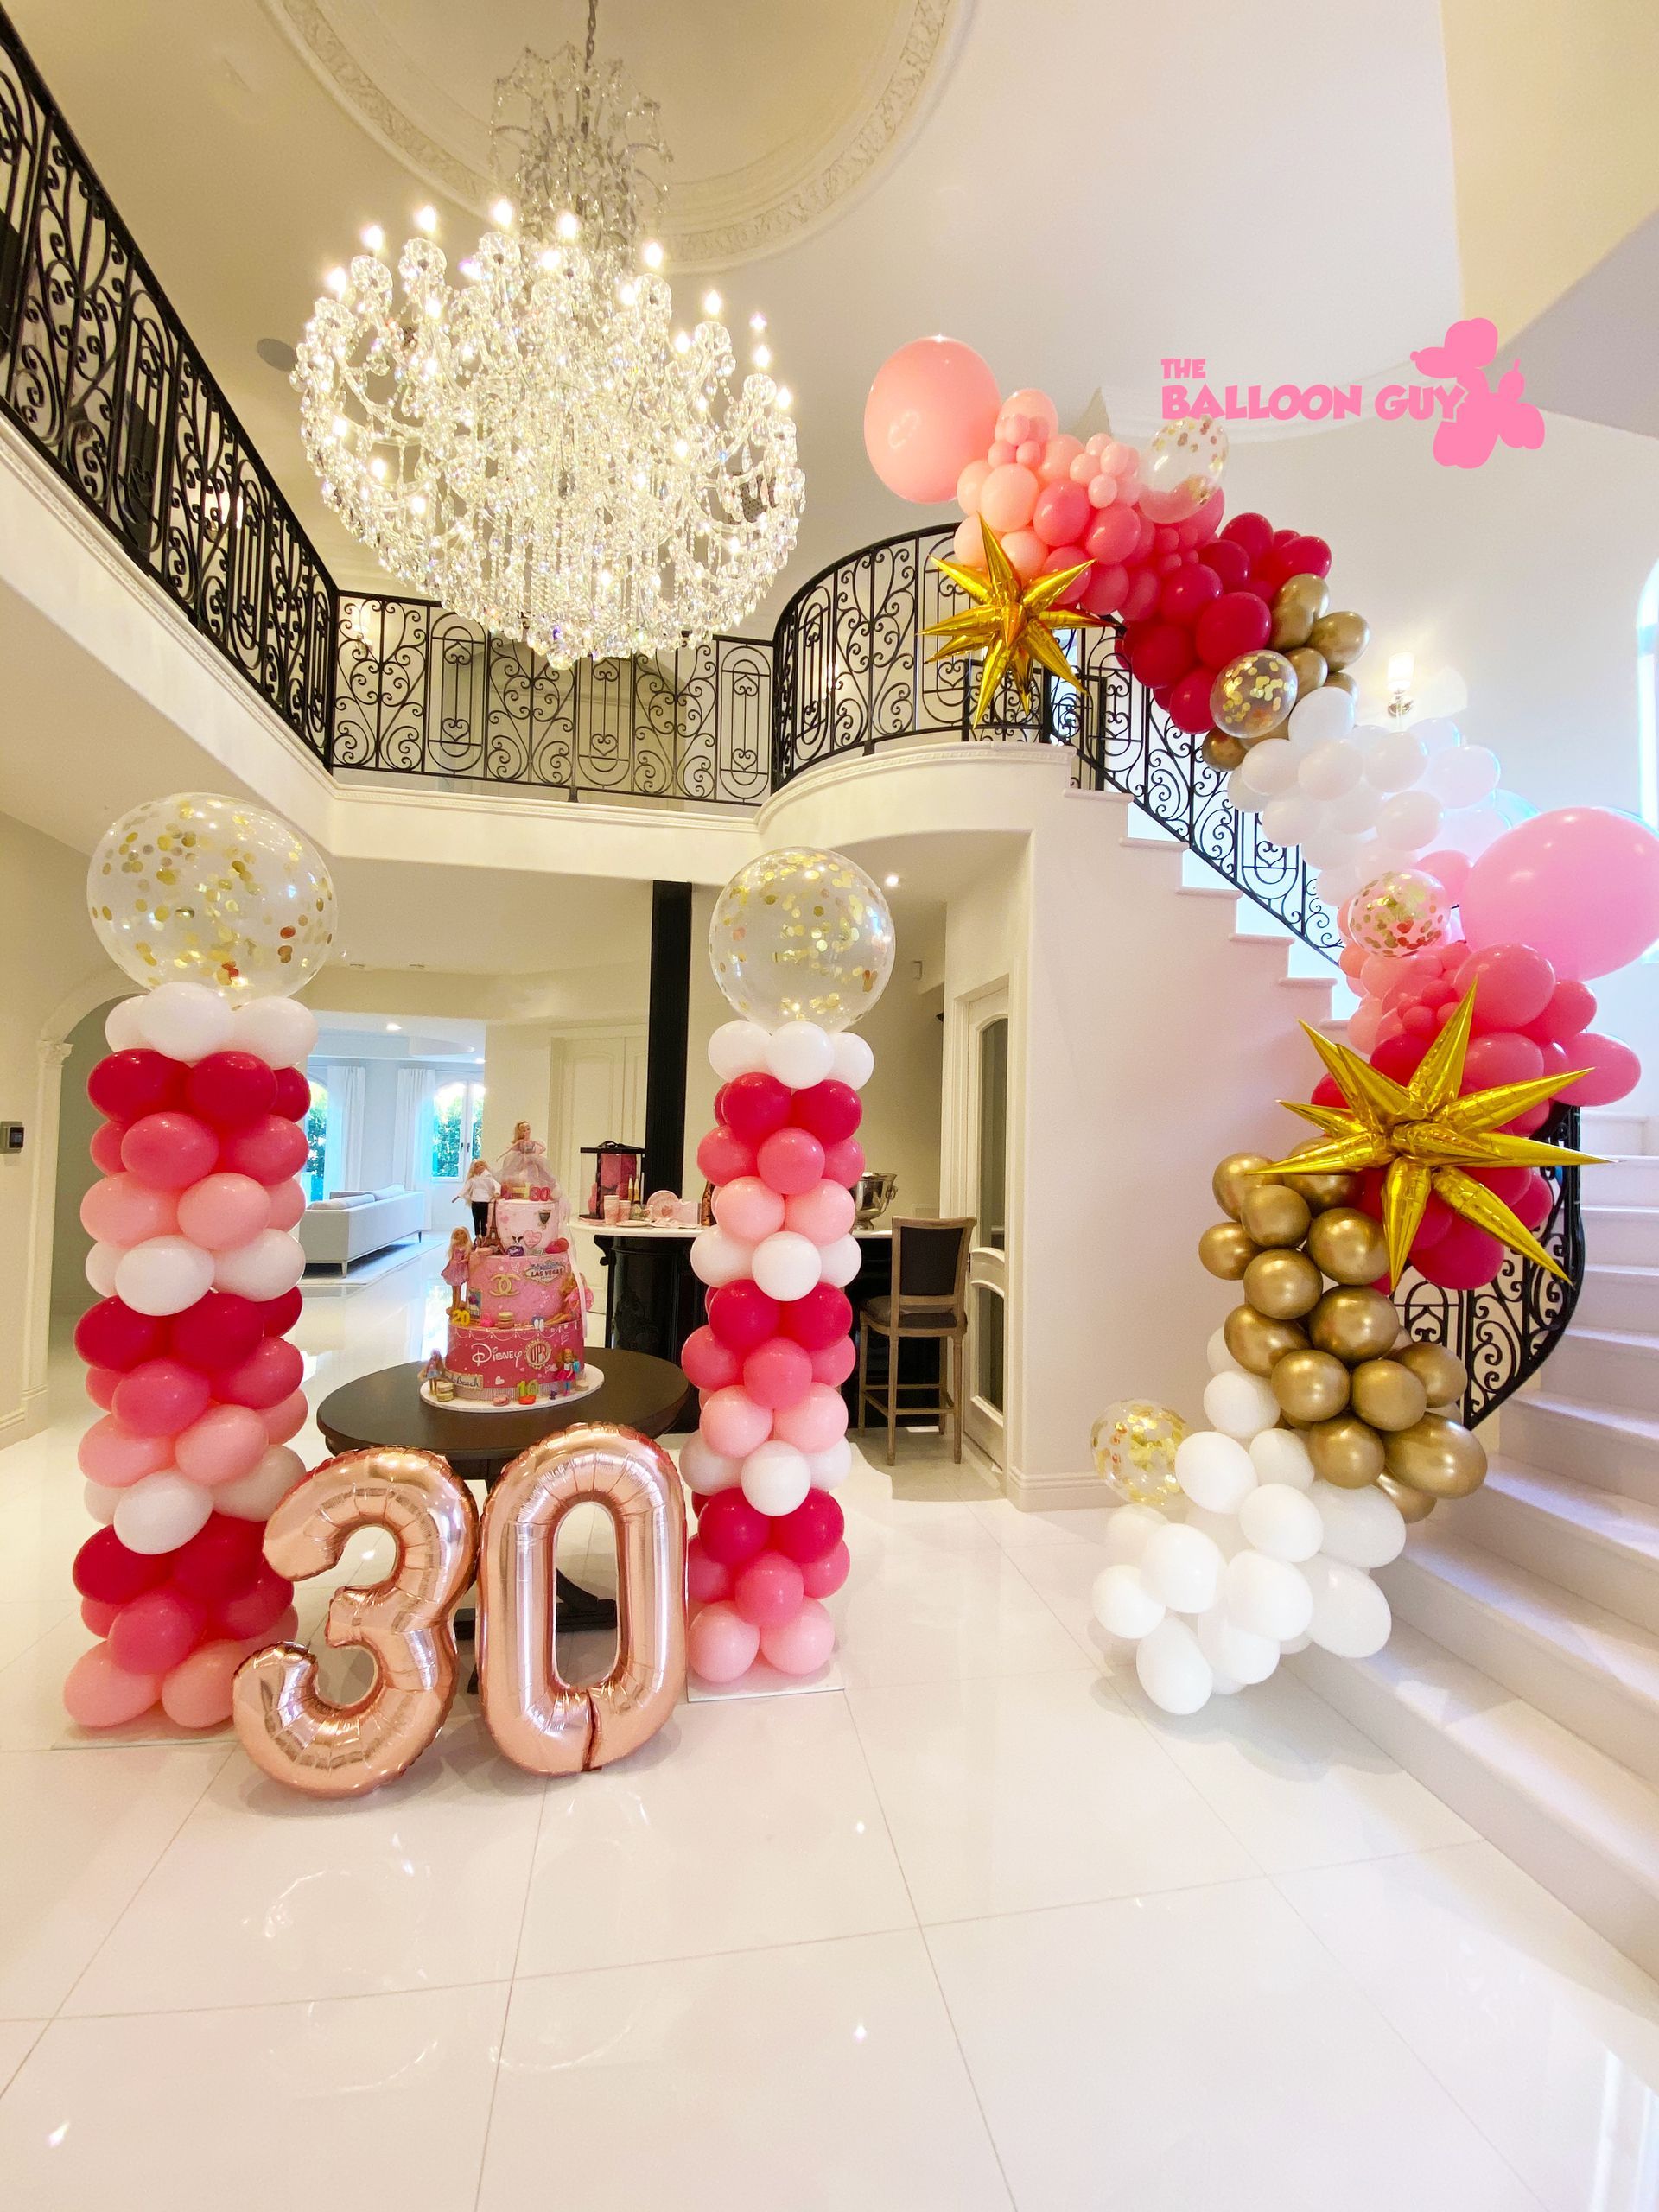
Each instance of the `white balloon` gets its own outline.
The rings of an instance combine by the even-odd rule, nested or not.
[[[1331,806],[1321,803],[1319,809],[1319,818],[1302,841],[1302,853],[1310,866],[1320,870],[1346,866],[1359,850],[1360,839],[1352,833],[1341,830],[1332,823]]]
[[[1319,818],[1314,804],[1300,794],[1289,794],[1269,800],[1262,810],[1262,829],[1268,841],[1283,849],[1295,847],[1314,828]]]
[[[1368,749],[1364,760],[1364,779],[1376,790],[1384,793],[1402,791],[1417,784],[1423,773],[1427,756],[1415,731],[1401,728],[1382,733]]]
[[[1127,1503],[1110,1512],[1103,1545],[1108,1562],[1129,1564],[1137,1567],[1151,1535],[1167,1524],[1165,1515],[1150,1507]]]
[[[1281,1408],[1266,1379],[1243,1372],[1212,1376],[1203,1395],[1204,1413],[1213,1427],[1231,1437],[1248,1441],[1261,1431],[1276,1425]]]
[[[143,995],[117,1001],[106,1018],[105,1034],[108,1048],[112,1052],[140,1048],[144,1043],[142,1010],[145,1002]]]
[[[1288,1485],[1304,1492],[1310,1491],[1316,1478],[1311,1457],[1302,1439],[1294,1430],[1274,1428],[1258,1433],[1251,1440],[1248,1448],[1259,1483]]]
[[[1245,1547],[1237,1515],[1231,1512],[1213,1512],[1196,1505],[1188,1505],[1185,1525],[1198,1529],[1214,1541],[1226,1560]]]
[[[213,1509],[213,1493],[171,1469],[146,1476],[124,1490],[112,1522],[118,1536],[130,1550],[149,1555],[170,1552],[185,1543],[205,1525]]]
[[[302,1066],[315,1046],[319,1029],[315,1014],[294,998],[264,998],[245,1002],[236,1009],[233,1048],[252,1052],[275,1067]]]
[[[744,1496],[757,1511],[775,1518],[793,1512],[804,1500],[812,1484],[806,1456],[797,1447],[775,1437],[761,1444],[743,1460],[741,1480]]]
[[[1359,749],[1349,738],[1323,740],[1301,753],[1296,777],[1301,791],[1313,799],[1335,800],[1354,789],[1362,781],[1363,764]]]
[[[714,1287],[751,1276],[753,1247],[716,1225],[702,1229],[692,1241],[689,1258],[693,1273],[708,1287]]]
[[[1251,1549],[1244,1549],[1226,1564],[1224,1583],[1224,1601],[1230,1618],[1238,1626],[1281,1642],[1304,1633],[1312,1621],[1313,1599],[1304,1569]]]
[[[1443,817],[1440,842],[1443,849],[1459,851],[1471,859],[1479,857],[1510,826],[1497,805],[1486,802],[1478,806],[1447,813]]]
[[[1332,826],[1357,837],[1374,829],[1382,795],[1369,782],[1362,781],[1345,795],[1330,804],[1329,818]]]
[[[107,1297],[115,1294],[117,1269],[127,1248],[108,1243],[98,1242],[93,1243],[86,1256],[84,1270],[88,1285],[101,1297]]]
[[[683,1480],[696,1493],[705,1495],[737,1485],[741,1479],[743,1463],[736,1458],[715,1452],[699,1433],[692,1434],[680,1449],[679,1471]]]
[[[830,1035],[817,1025],[804,1020],[785,1023],[769,1038],[766,1066],[774,1077],[794,1090],[811,1087],[830,1077],[833,1067],[833,1046]]]
[[[1338,908],[1373,877],[1375,872],[1364,859],[1363,852],[1355,856],[1320,868],[1316,885],[1318,895],[1324,903],[1333,909]]]
[[[1261,811],[1265,802],[1262,797],[1243,780],[1243,764],[1230,772],[1225,787],[1228,800],[1236,811],[1243,813],[1255,813]]]
[[[1312,1637],[1305,1633],[1299,1637],[1283,1641],[1281,1646],[1281,1656],[1294,1656],[1311,1648]]]
[[[1298,779],[1297,753],[1284,739],[1269,737],[1252,747],[1237,769],[1240,779],[1248,788],[1267,798],[1288,791]]]
[[[305,1255],[298,1239],[289,1232],[267,1228],[243,1244],[210,1256],[213,1258],[213,1287],[261,1301],[279,1296],[298,1283],[304,1272]],[[289,1004],[285,1001],[258,1003]]]
[[[1136,1641],[1154,1629],[1166,1616],[1166,1606],[1145,1588],[1136,1567],[1121,1562],[1104,1567],[1093,1581],[1091,1600],[1094,1617],[1106,1631],[1126,1640]]]
[[[1181,1442],[1175,1455],[1174,1471],[1181,1489],[1195,1505],[1219,1514],[1236,1514],[1244,1497],[1255,1485],[1256,1475],[1249,1454],[1236,1435],[1211,1429],[1190,1433]]]
[[[1224,1605],[1217,1605],[1198,1618],[1193,1626],[1200,1649],[1215,1673],[1245,1686],[1264,1681],[1276,1669],[1281,1654],[1278,1641],[1242,1628],[1230,1619]]]
[[[1324,1533],[1321,1517],[1308,1495],[1288,1484],[1268,1484],[1258,1485],[1244,1498],[1238,1513],[1239,1527],[1248,1546],[1271,1557],[1296,1565],[1312,1558],[1320,1548]]]
[[[1440,803],[1428,790],[1414,789],[1398,792],[1386,799],[1377,813],[1376,833],[1381,841],[1411,854],[1426,849],[1434,842],[1440,828],[1442,810]]]
[[[1412,733],[1423,747],[1427,754],[1431,757],[1448,748],[1459,746],[1461,742],[1460,732],[1456,723],[1448,717],[1426,717],[1411,724]]]
[[[1355,705],[1351,697],[1344,687],[1326,684],[1303,696],[1293,710],[1288,725],[1291,743],[1300,750],[1307,749],[1330,740],[1346,738],[1355,726]]]
[[[1317,1480],[1309,1493],[1324,1527],[1321,1548],[1326,1556],[1367,1571],[1385,1566],[1399,1556],[1406,1542],[1407,1523],[1393,1500],[1374,1485],[1351,1491]]]
[[[1171,1714],[1184,1715],[1198,1712],[1206,1703],[1213,1686],[1213,1673],[1191,1628],[1180,1619],[1166,1618],[1138,1643],[1135,1657],[1136,1673],[1144,1691],[1154,1704]]]
[[[238,1518],[260,1521],[268,1519],[286,1496],[304,1478],[307,1471],[300,1454],[287,1446],[273,1446],[248,1473],[232,1482],[213,1487],[212,1500],[214,1510]]]
[[[746,1073],[764,1071],[767,1065],[768,1033],[754,1022],[734,1019],[715,1027],[709,1040],[708,1057],[710,1066],[723,1083]]]
[[[1226,1345],[1224,1331],[1218,1326],[1212,1333],[1206,1344],[1206,1359],[1211,1375],[1243,1371]]]
[[[231,1046],[233,1027],[231,1005],[219,991],[201,983],[180,981],[161,984],[141,1002],[137,1021],[146,1046],[173,1058],[191,1063]]]
[[[1211,1689],[1212,1694],[1222,1695],[1236,1694],[1245,1686],[1236,1678],[1212,1669]]]
[[[874,1070],[874,1058],[872,1048],[863,1038],[849,1031],[842,1031],[832,1038],[832,1073],[835,1078],[847,1084],[855,1090],[861,1090],[869,1080]]]
[[[807,1463],[812,1486],[827,1490],[834,1490],[844,1480],[852,1468],[852,1446],[844,1435],[824,1452],[807,1455]]]
[[[784,1230],[761,1239],[753,1249],[752,1272],[754,1281],[767,1295],[784,1303],[804,1297],[820,1281],[822,1270],[819,1248],[798,1232]]]
[[[133,1310],[153,1317],[178,1313],[193,1305],[214,1285],[215,1276],[214,1255],[180,1235],[151,1237],[124,1250],[115,1269],[115,1293]]]
[[[1450,810],[1471,808],[1486,799],[1497,786],[1501,768],[1497,756],[1484,747],[1465,746],[1442,751],[1431,759],[1423,780],[1425,786]]]
[[[1181,1522],[1169,1522],[1150,1536],[1142,1553],[1138,1571],[1144,1589],[1172,1611],[1187,1613],[1202,1612],[1215,1602],[1224,1561],[1218,1548],[1208,1535]]]
[[[1301,1570],[1309,1584],[1313,1609],[1306,1628],[1314,1643],[1338,1656],[1357,1659],[1371,1656],[1385,1645],[1391,1628],[1391,1614],[1385,1594],[1363,1569],[1321,1554]]]
[[[842,1289],[855,1278],[862,1264],[861,1249],[855,1236],[849,1233],[819,1249],[819,1280]]]
[[[89,1479],[84,1484],[83,1500],[89,1516],[104,1525],[111,1525],[124,1492],[124,1487],[105,1485]]]

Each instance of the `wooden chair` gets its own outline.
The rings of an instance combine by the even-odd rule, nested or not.
[[[961,1462],[964,1336],[967,1323],[966,1287],[973,1218],[897,1218],[893,1221],[891,1294],[869,1300],[860,1311],[857,1427],[862,1431],[872,1400],[887,1418],[888,1465],[894,1465],[897,1419],[900,1412],[934,1412],[942,1418],[947,1408],[954,1414],[954,1460]],[[900,1345],[905,1340],[931,1338],[940,1344],[938,1381],[901,1382],[899,1375]],[[868,1348],[872,1332],[887,1339],[886,1385],[873,1391],[868,1382]],[[901,1393],[927,1393],[921,1403],[900,1406]]]

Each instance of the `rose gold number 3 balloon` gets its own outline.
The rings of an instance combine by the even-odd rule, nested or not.
[[[318,1467],[284,1499],[265,1529],[264,1557],[277,1572],[298,1582],[338,1564],[348,1536],[361,1527],[384,1526],[397,1541],[398,1558],[388,1578],[372,1587],[344,1586],[334,1592],[327,1615],[326,1637],[330,1646],[367,1648],[377,1662],[377,1680],[365,1695],[350,1706],[338,1707],[318,1694],[315,1658],[302,1645],[274,1644],[251,1656],[237,1670],[232,1713],[239,1739],[251,1760],[272,1778],[315,1797],[332,1798],[365,1793],[403,1773],[432,1741],[451,1707],[459,1673],[452,1611],[471,1579],[477,1554],[478,1520],[471,1496],[439,1456],[415,1451],[378,1446],[342,1454]]]
[[[543,1440],[513,1460],[485,1504],[480,1578],[480,1682],[484,1717],[499,1749],[521,1767],[544,1775],[574,1773],[626,1756],[651,1737],[671,1713],[685,1678],[684,1507],[678,1477],[661,1448],[630,1430],[594,1425]],[[582,1499],[604,1506],[618,1529],[618,1648],[613,1667],[604,1681],[588,1688],[572,1688],[557,1672],[554,1646],[556,1535],[563,1517]]]

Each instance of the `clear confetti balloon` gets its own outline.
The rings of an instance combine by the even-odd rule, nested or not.
[[[1228,453],[1228,439],[1220,424],[1212,418],[1185,417],[1161,426],[1141,457],[1141,510],[1157,524],[1173,524],[1196,513],[1221,484]]]
[[[1440,943],[1446,932],[1450,907],[1443,886],[1434,878],[1418,869],[1393,870],[1365,884],[1354,896],[1348,911],[1346,927],[1349,941],[1371,953],[1405,953],[1427,949]]]
[[[1094,1423],[1090,1440],[1096,1469],[1115,1497],[1122,1503],[1165,1509],[1179,1503],[1182,1494],[1174,1472],[1175,1456],[1188,1431],[1183,1419],[1170,1409],[1148,1401],[1123,1401],[1110,1405]]]
[[[91,918],[100,943],[125,973],[147,988],[182,980],[207,983],[241,1000],[288,995],[308,982],[327,959],[334,931],[335,903],[330,873],[314,846],[279,817],[245,801],[204,793],[182,793],[144,803],[115,822],[95,849],[87,874]]]
[[[721,893],[710,923],[710,957],[718,985],[737,1014],[771,1031],[790,1021],[806,1020],[835,1033],[863,1017],[878,1000],[891,974],[894,951],[893,922],[884,897],[868,874],[843,855],[813,849],[789,848],[763,855],[740,871]]]
[[[1260,739],[1285,721],[1297,699],[1297,676],[1288,659],[1275,651],[1263,649],[1236,658],[1218,672],[1211,692],[1211,713],[1216,726],[1228,735],[1247,741]]]

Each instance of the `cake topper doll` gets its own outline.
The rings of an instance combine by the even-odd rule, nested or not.
[[[522,1119],[515,1124],[512,1142],[502,1156],[497,1169],[501,1185],[513,1196],[535,1197],[551,1187],[544,1146],[531,1135],[530,1122]]]
[[[466,1230],[459,1227],[451,1232],[448,1251],[442,1272],[442,1279],[452,1288],[451,1309],[463,1305],[468,1270],[471,1241]]]
[[[484,1159],[476,1156],[471,1162],[466,1178],[454,1195],[457,1202],[464,1200],[471,1205],[474,1236],[482,1237],[489,1228],[491,1205],[500,1193],[501,1185]]]

